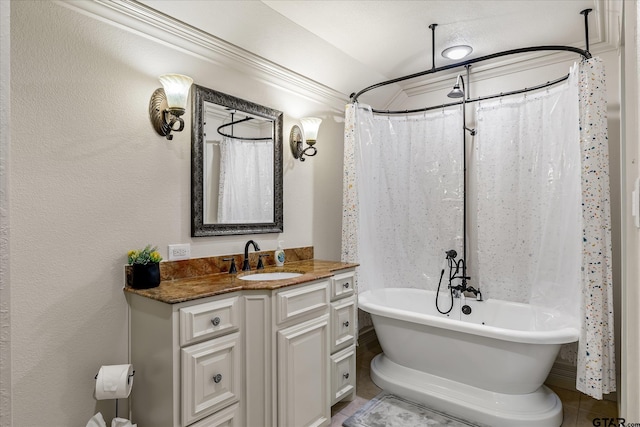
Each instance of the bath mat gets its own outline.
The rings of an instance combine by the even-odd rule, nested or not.
[[[343,422],[343,427],[413,427],[436,426],[459,427],[477,427],[476,425],[444,414],[388,393],[382,392],[366,404],[353,415]]]

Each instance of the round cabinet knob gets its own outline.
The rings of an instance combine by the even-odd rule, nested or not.
[[[346,289],[350,287],[350,283],[348,282],[347,282],[343,284],[343,287]]]
[[[348,379],[350,375],[349,375],[348,371],[347,373],[344,373],[343,376],[345,379]]]
[[[216,317],[212,319],[211,322],[213,325],[214,326],[218,326],[220,324],[221,320],[219,317]]]
[[[220,383],[222,379],[222,375],[220,374],[218,374],[213,377],[213,381],[216,383]]]
[[[349,327],[349,323],[350,325],[349,321],[345,321],[343,324],[344,327]]]

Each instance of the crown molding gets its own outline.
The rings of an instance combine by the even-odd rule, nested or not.
[[[155,41],[171,48],[187,53],[204,60],[242,72],[267,84],[297,95],[327,107],[336,112],[344,112],[344,106],[348,101],[348,97],[342,93],[306,77],[217,37],[173,18],[145,5],[132,0],[96,0],[90,1],[56,0],[56,3],[86,15]]]
[[[347,95],[313,80],[208,33],[184,23],[134,0],[96,0],[90,1],[56,0],[57,3],[94,18],[155,41],[171,48],[187,53],[204,60],[242,72],[267,84],[329,108],[333,111],[342,113],[349,99]],[[594,56],[606,52],[619,49],[622,11],[619,0],[596,0],[590,40],[590,51]],[[538,53],[524,54],[485,64],[475,64],[472,68],[474,80],[490,79],[529,69],[547,66],[572,60],[576,54],[560,53],[545,54]],[[397,84],[398,92],[389,99],[385,108],[401,109],[404,102],[412,97],[443,89],[450,85],[449,79],[460,71],[451,70]],[[574,46],[584,48],[583,44]]]

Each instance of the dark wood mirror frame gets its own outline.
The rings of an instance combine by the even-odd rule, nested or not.
[[[192,237],[246,234],[279,233],[283,231],[283,113],[279,111],[194,84],[191,93],[192,112],[191,181],[191,216],[192,222],[191,231]],[[204,149],[205,139],[204,130],[205,122],[204,115],[205,111],[204,106],[205,101],[211,103],[265,118],[273,121],[274,125],[273,133],[274,137],[274,217],[274,221],[269,223],[242,223],[214,224],[204,223]]]

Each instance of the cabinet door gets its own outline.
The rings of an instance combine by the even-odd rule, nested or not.
[[[185,426],[239,400],[242,385],[240,341],[240,335],[238,332],[199,344],[192,345],[181,350],[182,380],[182,421]]]
[[[285,427],[325,426],[330,424],[330,415],[329,342],[329,315],[324,315],[277,332],[278,367],[278,426]]]

